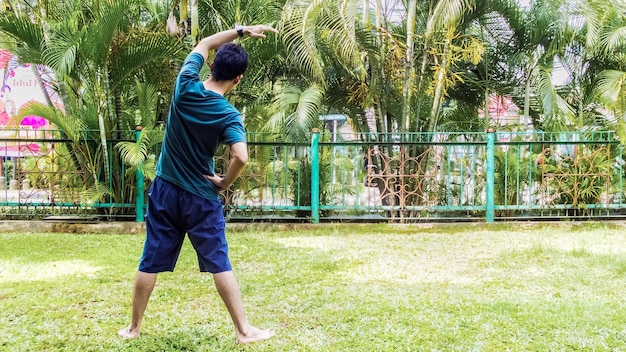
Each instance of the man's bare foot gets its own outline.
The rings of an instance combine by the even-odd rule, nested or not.
[[[127,327],[122,329],[118,331],[118,335],[123,338],[126,339],[133,339],[139,337],[140,333],[140,331],[138,328],[134,329],[130,328],[132,327],[130,326]]]
[[[248,330],[246,334],[244,334],[237,332],[237,343],[242,344],[250,343],[267,340],[274,336],[276,334],[272,330],[266,329],[268,330],[262,330],[255,327],[251,326]]]

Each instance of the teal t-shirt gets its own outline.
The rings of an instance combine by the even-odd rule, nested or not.
[[[187,57],[178,76],[169,111],[161,153],[157,165],[157,176],[203,198],[214,200],[219,199],[218,188],[203,176],[213,174],[214,170],[214,156],[220,143],[230,145],[240,142],[246,142],[245,130],[242,117],[238,110],[223,96],[204,88],[203,83],[200,79],[199,72],[205,61],[200,54],[191,52]]]

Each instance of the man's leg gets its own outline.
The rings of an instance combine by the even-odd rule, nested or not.
[[[133,292],[132,317],[131,324],[127,327],[118,331],[118,334],[123,338],[136,338],[140,336],[141,323],[151,294],[155,286],[157,274],[155,273],[147,273],[139,271],[138,270],[134,285]]]
[[[262,330],[253,326],[248,322],[244,308],[239,287],[233,271],[227,271],[214,274],[214,281],[217,289],[228,310],[234,324],[238,343],[247,343],[266,340],[274,336],[274,332],[270,330]]]

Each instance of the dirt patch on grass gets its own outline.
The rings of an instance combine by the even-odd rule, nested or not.
[[[491,229],[484,231],[477,227],[472,227],[463,232],[457,229],[455,233],[436,232],[407,234],[387,233],[325,236],[288,236],[276,238],[275,241],[287,247],[308,248],[325,252],[340,263],[340,274],[347,280],[358,282],[373,282],[382,281],[407,284],[434,283],[467,284],[480,283],[505,279],[511,275],[518,275],[520,270],[530,277],[539,277],[558,274],[547,271],[536,262],[516,263],[514,268],[501,264],[507,262],[507,254],[518,253],[540,248],[546,251],[553,250],[573,256],[587,253],[593,255],[609,255],[626,253],[626,235],[620,228],[600,228],[578,229],[574,232],[566,227],[512,227],[509,231]]]
[[[41,263],[24,262],[19,260],[12,260],[10,261],[0,261],[0,282],[14,282],[33,281],[48,280],[63,276],[76,275],[89,275],[99,271],[103,268],[92,266],[87,262],[79,260],[49,262]]]

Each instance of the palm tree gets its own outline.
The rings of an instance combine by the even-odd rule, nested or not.
[[[458,31],[460,24],[466,13],[473,11],[474,5],[474,1],[468,0],[447,1],[443,0],[436,3],[429,18],[424,39],[425,46],[429,47],[431,52],[433,52],[436,60],[434,67],[435,75],[432,89],[433,95],[433,102],[430,114],[427,131],[435,131],[440,110],[441,103],[443,98],[446,94],[447,86],[452,85],[461,78],[450,70],[455,64],[453,61],[460,53],[462,57],[466,55],[462,51],[469,52],[472,57],[472,63],[477,64],[481,58],[481,51],[480,44],[476,41],[469,40],[468,49],[464,49],[462,45],[455,45],[454,41],[458,39],[460,34]]]
[[[127,176],[133,177],[136,172],[141,172],[146,179],[151,180],[156,177],[156,159],[153,148],[162,141],[164,133],[161,129],[155,127],[157,124],[157,110],[159,95],[155,86],[146,83],[136,82],[136,96],[137,102],[133,105],[137,108],[136,113],[139,126],[142,126],[139,136],[136,141],[132,142],[128,141],[119,142],[116,146],[120,152],[122,158],[130,168],[127,171]]]
[[[379,132],[391,131],[397,118],[401,116],[401,104],[391,103],[401,101],[404,73],[401,71],[405,61],[403,43],[393,34],[399,27],[392,24],[384,28],[383,10],[375,11],[377,20],[373,25],[366,16],[358,13],[362,1],[346,1],[341,3],[328,0],[311,2],[293,1],[286,3],[281,24],[281,33],[287,54],[287,65],[298,68],[294,76],[299,78],[289,80],[291,84],[298,85],[300,90],[305,91],[309,88],[321,90],[323,94],[318,96],[323,100],[318,104],[323,110],[310,110],[314,115],[307,120],[313,122],[321,111],[348,113],[352,116],[361,116],[364,120],[356,121],[355,125],[364,129],[368,126],[364,118],[364,110],[374,107]],[[370,12],[368,8],[360,11]]]
[[[274,112],[264,126],[264,130],[269,132],[282,131],[284,141],[291,142],[299,142],[306,141],[311,129],[319,124],[319,116],[322,108],[324,91],[320,87],[315,84],[302,88],[285,81],[274,85]]]
[[[483,84],[467,74],[481,59],[484,48],[479,37],[472,33],[474,21],[495,10],[485,4],[475,5],[473,1],[458,0],[454,1],[430,1],[410,2],[408,11],[411,18],[391,18],[390,12],[377,1],[371,9],[368,2],[346,1],[338,5],[332,1],[304,2],[300,1],[288,2],[285,7],[282,33],[291,63],[298,67],[304,79],[312,81],[333,99],[324,102],[325,108],[342,110],[346,107],[355,107],[354,115],[362,115],[365,110],[371,108],[376,112],[377,132],[389,133],[436,130],[442,101],[457,84],[473,80],[475,86]],[[424,118],[420,113],[425,107],[430,111],[429,118]],[[366,128],[366,123],[354,124]],[[510,1],[501,0],[505,3],[510,7]],[[414,32],[425,35],[414,36]]]
[[[586,20],[586,30],[585,55],[588,61],[587,76],[591,77],[589,80],[593,89],[591,96],[596,97],[603,107],[611,113],[618,121],[618,131],[622,143],[626,143],[626,57],[624,53],[626,49],[626,19],[623,14],[626,9],[626,5],[618,1],[600,1],[596,0],[587,2],[582,6],[582,12]]]
[[[536,128],[541,129],[559,130],[572,123],[575,116],[574,108],[568,103],[566,99],[558,90],[552,79],[552,74],[559,63],[567,60],[567,53],[575,38],[575,28],[570,25],[573,12],[572,3],[564,0],[532,1],[530,8],[521,11],[520,15],[508,16],[511,27],[508,33],[509,41],[506,46],[498,46],[506,55],[501,59],[508,59],[501,68],[499,76],[508,78],[515,83],[513,87],[504,87],[504,95],[511,95],[518,105],[523,107],[523,116],[532,117]]]
[[[73,147],[83,151],[84,157],[79,162],[79,168],[90,170],[92,185],[107,180],[113,186],[105,188],[108,196],[122,203],[127,196],[123,185],[124,178],[114,150],[109,148],[109,141],[122,138],[122,131],[135,130],[135,114],[127,112],[131,106],[124,106],[125,102],[133,100],[136,78],[154,82],[160,79],[170,80],[165,96],[171,91],[171,75],[161,75],[152,70],[167,66],[170,60],[176,57],[183,46],[181,42],[163,32],[155,32],[143,26],[139,18],[146,15],[145,8],[129,0],[111,2],[94,1],[90,3],[82,2],[56,2],[40,21],[32,21],[31,16],[39,16],[38,12],[12,14],[7,12],[0,17],[0,30],[14,40],[17,55],[22,61],[50,66],[54,71],[64,105],[63,110],[53,107],[32,107],[69,136],[76,136],[81,130],[88,129],[99,131],[99,145],[81,144],[76,138],[70,137],[74,143]],[[101,166],[105,172],[102,178],[98,171]],[[24,111],[23,116],[34,111]]]

